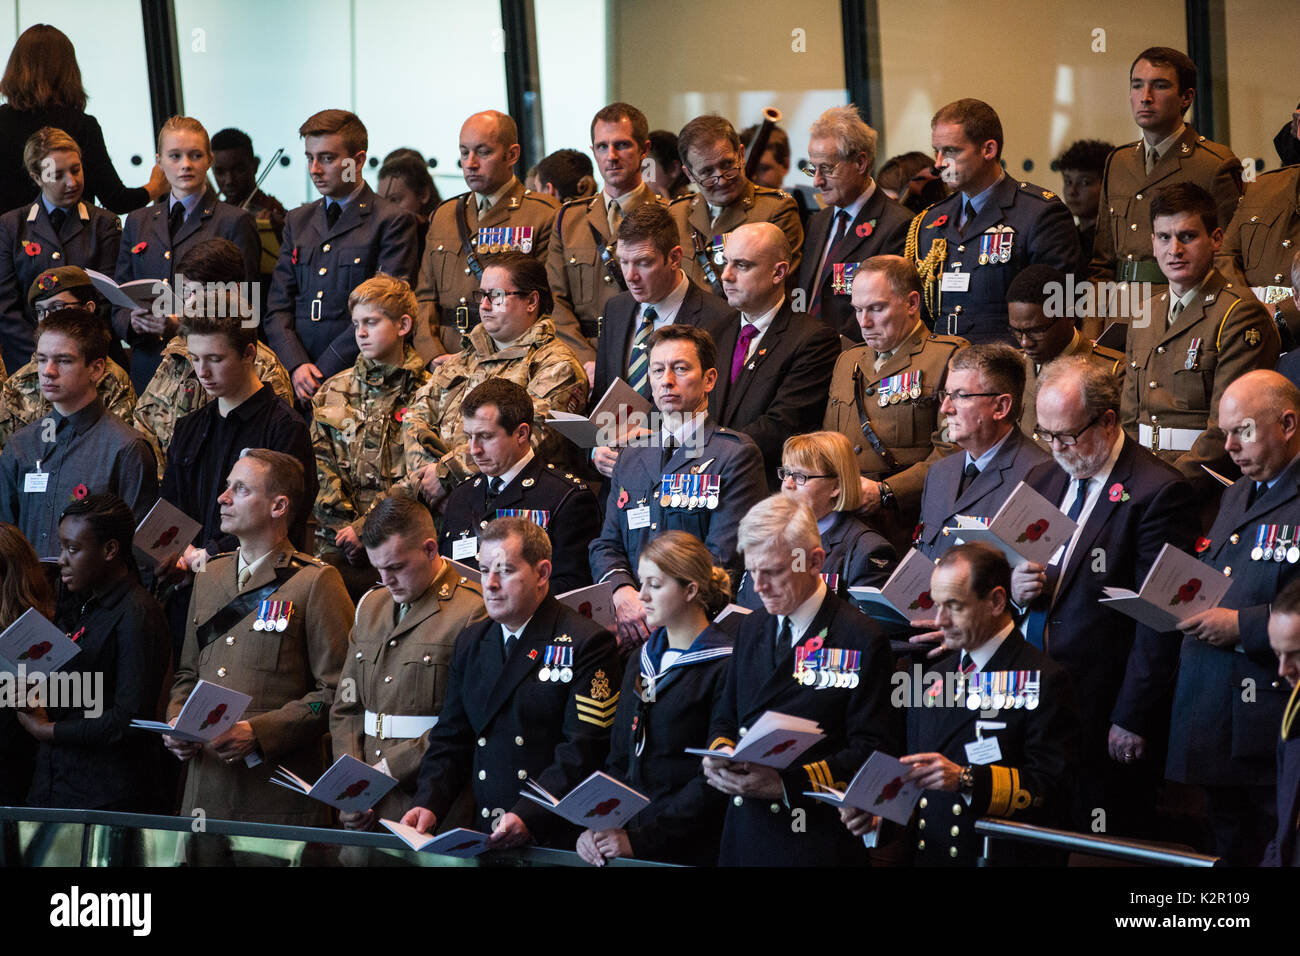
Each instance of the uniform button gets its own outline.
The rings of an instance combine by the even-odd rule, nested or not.
[[[482,808],[481,813],[482,817],[486,819],[490,816],[490,811],[486,808]]]
[[[481,521],[480,524],[481,529],[486,529],[488,522],[484,521]]]
[[[571,256],[569,260],[570,265],[571,264],[576,264],[576,257]]]
[[[227,636],[225,639],[225,643],[229,646],[233,646],[235,644],[235,640],[233,636]]]
[[[322,298],[323,296],[323,290],[319,290],[316,294],[317,298]]]
[[[384,683],[391,683],[392,681],[392,677],[391,675],[387,675],[384,679]]]
[[[1135,369],[1139,366],[1138,365],[1136,361],[1132,361],[1131,363],[1131,367]]]
[[[918,801],[918,806],[922,809],[926,809],[928,806],[928,798],[923,797]]]
[[[1256,215],[1251,217],[1249,221],[1253,223],[1258,221],[1258,216]]]
[[[743,726],[739,728],[738,737],[744,737],[748,732],[748,728]]]
[[[426,664],[430,664],[432,660],[430,655],[427,654],[422,657],[422,662]]]
[[[1158,416],[1154,415],[1151,415],[1151,420],[1152,424],[1154,424],[1158,422]]]
[[[862,451],[862,445],[854,445],[854,453],[859,455]]]
[[[224,667],[219,667],[217,671],[217,676],[224,678],[227,674],[227,669]]]
[[[387,643],[391,647],[395,647],[397,643],[396,639],[389,639],[391,640]]]
[[[361,258],[359,257],[355,257],[354,260],[354,264],[360,264],[361,260]]]
[[[956,802],[952,807],[952,812],[954,816],[959,816],[962,812],[962,804]]]
[[[1154,389],[1158,387],[1158,383],[1155,381],[1150,381],[1148,386],[1150,389]]]
[[[1274,278],[1274,283],[1281,283],[1283,280],[1283,276],[1280,274],[1276,274]]]
[[[956,307],[955,305],[955,312],[956,314],[960,314],[963,310],[962,306],[961,305],[957,305]]]
[[[1165,346],[1158,346],[1156,352],[1157,350],[1157,354],[1164,354],[1165,350]]]
[[[1134,223],[1130,225],[1130,230],[1133,231],[1137,231],[1138,227],[1136,223]]]
[[[355,655],[355,659],[360,660],[362,659],[362,653],[361,651],[357,651]]]
[[[487,743],[486,738],[480,737],[477,742],[479,747],[485,747]]]
[[[965,250],[965,246],[963,245],[959,245],[957,251],[960,252],[964,252]]]
[[[486,779],[486,771],[481,769],[478,773],[478,779],[482,781]]]
[[[382,755],[382,750],[378,749],[377,748],[374,752],[374,753],[376,757],[381,757]]]
[[[1137,193],[1139,194],[1136,194],[1135,198],[1140,201],[1143,198],[1141,193]]]
[[[528,775],[526,770],[521,769],[517,771],[517,775],[518,779],[522,780],[526,780]]]
[[[605,275],[602,280],[606,283],[609,283],[613,281],[609,275]]]
[[[322,251],[326,252],[330,251],[331,246],[328,242],[322,245]]]
[[[61,253],[56,251],[51,254],[51,258],[54,260],[58,260],[61,259]]]
[[[319,276],[323,276],[327,274],[327,267],[321,267],[318,271]]]
[[[951,858],[956,858],[958,854],[958,850],[956,846],[951,846],[949,852]]]
[[[1114,212],[1114,207],[1109,207],[1109,213],[1113,214]]]
[[[770,812],[775,813],[779,813],[781,807],[779,803],[775,803],[770,804]]]
[[[926,827],[926,820],[922,819],[918,821],[918,829],[923,831]]]
[[[524,746],[524,739],[522,736],[518,736],[514,739],[517,746]]]
[[[1226,566],[1223,571],[1225,577],[1230,577],[1231,573],[1231,566]]]
[[[1229,539],[1230,543],[1234,545],[1239,542],[1239,536],[1237,533],[1233,533]]]
[[[924,839],[918,841],[917,845],[917,849],[923,851],[925,850],[925,843]]]
[[[169,251],[164,251],[164,258],[169,260],[171,257],[171,252]]]
[[[733,804],[738,807],[743,806],[743,797],[738,795],[733,797]]]
[[[439,245],[436,251],[440,252],[445,250],[443,245]]]
[[[950,830],[951,835],[955,838],[960,835],[960,830],[958,826],[953,825]]]
[[[469,275],[471,271],[467,266],[464,270],[464,274]],[[486,809],[484,815],[486,816]]]
[[[651,526],[651,530],[657,530],[657,523],[652,522]]]

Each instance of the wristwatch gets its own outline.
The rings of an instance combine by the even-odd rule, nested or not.
[[[974,784],[973,768],[969,765],[962,767],[959,776],[959,792],[969,794],[973,792]]]
[[[883,481],[878,483],[882,507],[893,508],[897,508],[897,500],[895,495],[887,482]]]

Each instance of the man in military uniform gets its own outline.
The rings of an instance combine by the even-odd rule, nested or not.
[[[132,424],[149,442],[158,459],[160,480],[176,424],[181,418],[207,404],[209,397],[191,363],[185,337],[178,334],[164,347],[158,369],[136,404]],[[190,280],[208,285],[242,282],[243,266],[242,254],[235,244],[226,239],[209,239],[196,244],[182,259],[176,270]],[[268,345],[258,339],[254,367],[258,379],[272,386],[277,396],[291,406],[294,402],[294,393],[288,372]],[[228,315],[244,315],[235,286],[226,286],[220,293]],[[202,302],[216,301],[204,293]]]
[[[464,347],[462,339],[479,323],[479,310],[472,296],[482,283],[485,256],[505,251],[517,251],[546,263],[557,204],[551,197],[526,190],[512,172],[520,153],[516,123],[508,115],[491,110],[471,115],[461,128],[459,146],[461,168],[469,191],[439,204],[431,219],[416,289],[420,312],[415,345],[422,355],[455,354]],[[562,315],[565,324],[556,328],[561,340],[585,361],[592,359],[591,349],[571,315]]]
[[[552,543],[553,567],[550,580],[557,595],[592,583],[587,549],[601,528],[598,501],[582,480],[537,456],[531,444],[534,416],[533,402],[525,388],[505,379],[491,378],[476,387],[462,400],[461,411],[467,450],[480,474],[456,487],[445,502],[439,550],[445,556],[477,568],[478,534],[495,517],[515,515],[532,520],[545,530]]]
[[[1016,274],[1032,263],[1045,263],[1068,273],[1080,272],[1083,262],[1074,223],[1068,209],[1055,194],[1033,184],[1011,179],[1000,165],[1004,134],[998,114],[986,102],[967,98],[943,106],[932,118],[932,143],[943,178],[954,193],[917,215],[910,226],[905,255],[914,260],[925,284],[925,301],[934,332],[961,336],[974,343],[994,341],[1015,345],[1008,329],[1005,290]]]
[[[1273,316],[1278,328],[1283,351],[1290,351],[1300,340],[1300,309],[1292,295],[1290,276],[1294,256],[1300,252],[1300,164],[1260,174],[1243,196],[1226,229],[1223,245],[1215,259],[1216,267],[1235,283],[1248,286]]]
[[[330,109],[312,115],[298,130],[304,138],[308,169],[322,200],[301,205],[288,215],[268,301],[265,324],[267,340],[291,374],[296,395],[305,404],[325,380],[350,366],[358,353],[347,306],[349,293],[377,271],[409,281],[418,267],[415,217],[394,203],[375,194],[362,177],[369,134],[359,118],[347,111]]]
[[[378,571],[382,584],[363,595],[358,605],[339,685],[343,691],[336,696],[329,715],[334,760],[346,755],[379,767],[399,782],[372,810],[340,814],[341,823],[349,829],[371,829],[379,818],[399,820],[412,805],[420,763],[444,702],[455,639],[465,628],[486,618],[481,589],[438,555],[433,515],[416,500],[406,495],[390,495],[366,518],[361,536],[370,564]]]
[[[577,455],[571,444],[543,424],[552,409],[578,413],[586,403],[588,381],[580,363],[568,346],[557,340],[553,323],[548,317],[553,301],[542,262],[521,252],[503,252],[485,262],[481,286],[473,297],[481,310],[481,320],[465,338],[466,348],[436,368],[429,381],[412,396],[402,426],[408,476],[421,472],[422,493],[431,506],[437,506],[454,485],[477,472],[462,427],[461,401],[472,389],[489,378],[504,378],[523,386],[534,399],[534,439],[546,460],[557,463],[571,462]]]
[[[1237,289],[1211,265],[1223,239],[1212,196],[1200,187],[1184,181],[1160,190],[1151,203],[1153,242],[1158,264],[1169,281],[1169,288],[1144,303],[1142,318],[1131,324],[1126,343],[1126,364],[1121,423],[1128,435],[1176,466],[1208,499],[1219,487],[1203,472],[1202,464],[1219,471],[1231,471],[1216,413],[1226,385],[1252,369],[1273,369],[1279,350],[1277,330],[1261,304],[1245,289]]]
[[[213,557],[195,579],[181,655],[166,715],[173,722],[199,680],[206,680],[252,695],[245,717],[209,744],[201,745],[164,736],[164,744],[180,759],[190,761],[180,813],[187,817],[197,808],[209,818],[297,825],[329,825],[328,807],[268,782],[274,769],[281,764],[308,781],[323,773],[322,745],[346,647],[352,605],[337,571],[294,549],[287,534],[295,510],[304,506],[302,465],[289,455],[253,448],[235,463],[222,496],[222,531],[240,539],[237,551]],[[285,629],[268,617],[275,608]],[[254,626],[271,621],[271,628]]]
[[[605,303],[628,287],[613,251],[614,237],[623,218],[640,206],[648,203],[667,208],[667,201],[655,195],[642,178],[641,168],[649,149],[649,125],[644,115],[632,105],[616,102],[598,111],[591,124],[592,150],[605,186],[597,196],[566,203],[557,214],[547,260],[549,282],[556,301],[553,319],[559,326],[576,321],[593,354],[579,356],[584,363],[593,362]]]
[[[906,778],[924,789],[908,831],[915,866],[975,866],[982,855],[982,839],[973,829],[980,817],[996,817],[1048,826],[1063,826],[1067,823],[1078,748],[1078,715],[1065,670],[1019,635],[1010,610],[1011,571],[1003,554],[988,544],[956,545],[939,560],[932,575],[931,590],[948,654],[933,663],[933,670],[943,675],[931,706],[912,707],[907,710],[907,754],[899,759],[912,767]],[[1043,862],[1043,856],[998,841],[990,862],[1016,863]],[[847,809],[840,814],[855,836],[869,831],[878,819],[865,812]],[[973,693],[983,697],[979,709],[967,709],[966,697]],[[1018,688],[1014,708],[1003,689],[1014,682]]]
[[[1041,372],[1047,364],[1059,357],[1082,355],[1107,370],[1122,382],[1125,368],[1124,355],[1118,351],[1099,346],[1080,332],[1075,323],[1073,302],[1064,298],[1068,280],[1062,272],[1045,265],[1031,265],[1017,275],[1006,292],[1009,327],[1021,350],[1025,369],[1025,384],[1019,427],[1026,435],[1040,443],[1045,450],[1051,449],[1034,434],[1037,424],[1036,400]]]
[[[873,513],[896,549],[908,547],[919,510],[927,468],[956,449],[946,435],[937,394],[945,385],[949,358],[968,343],[959,337],[929,334],[921,319],[921,283],[909,260],[895,256],[877,256],[862,263],[852,279],[852,304],[866,344],[842,352],[833,371],[824,428],[844,433],[852,442],[864,483],[865,508]]]
[[[796,203],[786,192],[752,184],[744,174],[744,156],[738,135],[730,123],[717,115],[695,117],[683,127],[678,137],[679,153],[688,176],[700,189],[700,194],[675,200],[669,208],[680,233],[680,243],[684,251],[683,268],[690,280],[722,297],[721,272],[726,238],[730,231],[745,223],[771,221],[784,232],[793,250],[791,272],[796,275],[801,259],[804,237]]]
[[[1233,579],[1220,605],[1183,620],[1178,629],[1184,633],[1174,698],[1166,775],[1171,780],[1203,787],[1217,853],[1233,865],[1256,866],[1276,828],[1274,787],[1277,736],[1287,696],[1274,679],[1279,664],[1268,641],[1269,604],[1300,570],[1300,391],[1272,370],[1249,371],[1226,388],[1217,409],[1228,452],[1243,476],[1224,492],[1216,521],[1195,548],[1208,567]]]
[[[519,517],[494,519],[480,536],[484,600],[490,619],[469,626],[455,641],[444,702],[421,763],[413,805],[401,822],[428,833],[446,816],[454,800],[468,782],[473,787],[478,828],[491,834],[490,847],[517,847],[531,840],[560,848],[572,848],[579,830],[518,794],[532,779],[554,796],[564,796],[606,761],[623,668],[610,633],[557,601],[550,592],[551,549],[548,537],[538,526]]]
[[[868,860],[862,844],[846,835],[830,806],[802,795],[806,790],[843,789],[874,751],[897,754],[901,738],[899,716],[891,707],[889,689],[893,666],[888,644],[877,624],[834,595],[820,575],[825,555],[811,509],[787,495],[775,495],[758,504],[741,519],[737,542],[763,607],[742,619],[728,676],[708,730],[709,750],[734,749],[754,723],[768,710],[816,721],[826,735],[783,770],[711,756],[702,759],[707,783],[728,796],[718,864],[725,866],[825,866],[865,864]],[[792,561],[792,555],[805,555],[803,564]]]
[[[1166,47],[1152,47],[1140,53],[1131,66],[1129,96],[1135,122],[1142,131],[1142,140],[1117,147],[1106,160],[1095,240],[1089,272],[1092,279],[1163,284],[1167,279],[1151,252],[1149,208],[1158,188],[1188,181],[1209,192],[1221,226],[1232,220],[1241,192],[1241,163],[1228,147],[1201,137],[1183,118],[1195,95],[1197,67],[1185,53]]]
[[[319,487],[313,509],[316,526],[316,554],[342,567],[339,558],[364,566],[359,535],[365,517],[377,495],[405,477],[405,460],[401,436],[406,410],[414,394],[430,378],[423,360],[411,345],[417,308],[414,295],[408,283],[385,275],[377,275],[360,284],[348,298],[359,354],[353,366],[327,380],[313,398],[311,432]],[[342,571],[352,594],[374,579],[372,568],[353,575],[347,568]]]
[[[875,164],[877,133],[862,120],[855,107],[851,105],[827,109],[810,128],[809,158],[813,166],[813,183],[825,207],[809,219],[803,258],[796,285],[804,293],[807,310],[856,344],[862,340],[850,299],[852,275],[859,262],[879,254],[902,254],[912,213],[881,190],[870,174]]]

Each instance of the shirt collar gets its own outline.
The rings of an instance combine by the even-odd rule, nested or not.
[[[346,196],[340,199],[331,197],[325,197],[325,205],[327,209],[331,202],[335,203],[341,207],[344,212],[365,186],[364,180],[350,193]]]
[[[535,455],[531,445],[524,456],[517,462],[509,470],[498,477],[501,482],[501,489],[503,489],[511,483],[528,464],[532,461]]]
[[[804,601],[788,616],[791,622],[793,642],[797,643],[809,629],[825,598],[828,589],[824,580],[819,577],[816,588],[811,596]],[[778,634],[787,615],[778,615]]]
[[[611,197],[605,190],[601,191],[602,205],[608,217],[609,204],[616,204],[622,213],[626,214],[630,206],[638,201],[642,191],[649,188],[643,181],[639,186],[618,197]]]
[[[893,349],[886,351],[878,352],[877,356],[882,358],[887,361],[899,350],[905,346],[917,333],[919,329],[923,327],[923,321],[918,318],[916,322],[912,327]]]
[[[832,511],[824,517],[817,519],[817,526],[820,535],[824,536],[828,531],[832,529],[840,517],[840,512],[836,511]]]
[[[977,459],[974,459],[974,463],[981,474],[986,469],[1001,446],[1006,442],[1014,428],[1009,430]],[[968,450],[965,455],[965,464],[968,465],[973,461]]]
[[[967,651],[967,655],[974,663],[978,671],[984,671],[989,662],[1014,628],[1014,621],[1012,621],[975,649]]]
[[[662,318],[665,314],[674,316],[680,308],[689,286],[685,273],[679,268],[677,282],[665,298],[659,302],[649,303],[643,303],[639,310],[643,314],[646,307],[654,307],[657,315]]]
[[[668,428],[666,424],[667,418],[660,417],[665,423],[661,428],[661,435],[665,438],[671,436],[678,447],[684,446],[689,438],[695,434],[702,426],[707,416],[707,412],[699,412],[685,417],[683,424],[675,431]]]
[[[752,316],[742,314],[742,330],[745,324],[754,325],[758,330],[758,337],[762,336],[770,326],[775,316],[785,302],[785,297],[783,293],[775,305],[760,315]]]
[[[186,218],[190,216],[203,199],[204,193],[199,193],[180,199],[173,194],[169,193],[169,213],[179,203],[184,207]]]
[[[97,395],[95,399],[82,408],[68,416],[60,416],[61,420],[67,422],[67,427],[72,429],[74,434],[81,435],[100,420],[107,410],[101,398]],[[58,425],[56,421],[56,434],[58,429]]]
[[[1158,159],[1162,159],[1183,135],[1186,129],[1186,123],[1180,123],[1177,129],[1154,147],[1158,155]],[[1146,140],[1144,134],[1144,149],[1149,149],[1150,145]]]
[[[251,562],[247,561],[241,547],[238,551],[237,564],[237,574],[242,574],[245,570],[249,570],[255,575],[257,571],[266,561],[269,557],[277,552],[278,548],[273,548],[265,554],[257,558]]]
[[[47,214],[48,215],[52,213],[56,207],[56,205],[50,202],[43,192],[38,196]]]
[[[974,207],[977,215],[983,210],[990,200],[994,190],[1006,176],[1006,172],[1002,172],[996,180],[988,187],[980,193],[973,197],[969,197],[968,200]]]
[[[491,194],[475,193],[476,200],[476,204],[481,204],[481,200],[485,198],[488,200],[488,210],[494,209],[500,202],[516,181],[512,175],[500,188]]]
[[[498,622],[500,624],[503,636],[503,643],[512,638],[520,638],[531,621],[531,616],[516,630],[510,630],[504,623]]]

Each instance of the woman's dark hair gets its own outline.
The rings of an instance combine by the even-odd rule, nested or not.
[[[95,493],[73,501],[64,509],[60,517],[60,522],[71,517],[79,517],[85,520],[100,545],[113,541],[117,542],[119,557],[136,580],[139,580],[139,572],[133,553],[133,541],[136,523],[133,513],[123,499],[113,493]]]
[[[80,112],[85,110],[87,98],[73,45],[63,32],[48,24],[36,24],[24,31],[17,39],[0,82],[0,94],[4,95],[11,107],[18,110],[32,110],[62,107]]]

